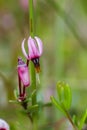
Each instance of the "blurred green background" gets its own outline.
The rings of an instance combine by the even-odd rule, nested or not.
[[[82,112],[87,108],[87,1],[85,0],[34,0],[34,11],[35,27],[36,35],[42,38],[44,46],[44,52],[41,58],[41,70],[40,78],[41,82],[40,86],[38,90],[38,101],[46,102],[50,99],[50,95],[56,95],[56,85],[57,81],[66,81],[71,86],[73,97],[72,101],[71,114],[76,114],[80,117]],[[0,0],[0,117],[6,120],[10,125],[12,130],[17,130],[32,129],[31,124],[25,115],[22,114],[22,108],[18,104],[9,102],[9,100],[15,100],[14,95],[14,89],[17,88],[18,81],[17,80],[17,59],[19,55],[25,60],[21,50],[21,43],[24,38],[29,36],[29,27],[28,0]],[[59,129],[57,125],[54,125],[55,122],[62,122],[61,118],[63,118],[62,114],[53,107],[49,109],[44,109],[40,113],[40,117],[39,122],[40,126],[40,130],[46,129],[48,130]]]

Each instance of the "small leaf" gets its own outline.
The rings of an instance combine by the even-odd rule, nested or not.
[[[68,84],[65,84],[64,91],[65,103],[67,109],[70,109],[71,106],[72,96],[71,90]]]
[[[29,97],[27,97],[25,101],[27,102],[31,102],[33,100]]]
[[[32,92],[31,97],[33,98],[36,94],[36,89]]]
[[[64,89],[63,85],[64,87],[63,82],[58,82],[57,85],[57,92],[59,99],[60,103],[62,103],[64,99]]]
[[[20,103],[16,100],[9,100],[9,103],[15,103],[19,104]]]
[[[14,95],[17,100],[18,97],[18,92],[16,88],[14,91]]]
[[[81,130],[84,124],[87,117],[87,108],[86,110],[81,119],[80,118],[79,126],[79,130]]]
[[[52,96],[50,97],[53,104],[54,105],[58,108],[56,109],[58,109],[66,115],[65,111],[63,109],[56,99]]]
[[[38,111],[39,107],[37,103],[36,105],[31,106],[28,108],[28,112],[32,113]]]
[[[49,102],[45,104],[43,104],[43,107],[49,107],[53,105],[51,104],[53,103]]]
[[[74,114],[72,119],[74,124],[78,127],[78,119],[76,115],[75,116]]]
[[[69,86],[69,85],[63,82],[58,82],[57,85],[57,91],[60,103],[64,105],[63,106],[66,108],[64,109],[70,109],[72,96],[70,87]]]

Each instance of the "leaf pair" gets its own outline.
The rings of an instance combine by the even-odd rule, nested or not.
[[[72,99],[72,95],[71,90],[68,84],[67,84],[63,82],[58,82],[57,85],[57,92],[59,100],[60,105],[63,105],[66,110],[70,109]]]
[[[71,117],[68,112],[69,108],[70,110],[71,105],[72,95],[71,90],[68,84],[67,84],[63,82],[58,82],[57,85],[57,91],[58,97],[58,101],[52,96],[51,95],[51,100],[54,106],[56,106],[56,108],[60,110],[69,120],[74,128],[77,130],[77,128],[80,130],[82,130],[83,127],[86,119],[87,119],[87,108],[86,110],[82,117],[80,118],[82,119],[78,119],[78,118],[75,114],[71,119]]]
[[[71,90],[68,84],[67,84],[63,82],[58,82],[57,85],[57,92],[59,101],[58,101],[52,96],[51,95],[51,100],[54,105],[61,111],[65,114],[67,113],[64,111],[70,109],[72,97]]]

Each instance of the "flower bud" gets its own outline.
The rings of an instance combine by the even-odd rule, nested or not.
[[[30,85],[30,79],[27,65],[23,62],[21,58],[19,58],[18,61],[18,74],[24,86],[26,87]]]

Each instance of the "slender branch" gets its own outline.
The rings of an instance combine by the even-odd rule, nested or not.
[[[75,130],[78,130],[74,123],[73,122],[71,117],[67,110],[65,108],[63,104],[62,106],[65,112],[68,119],[72,125]]]
[[[79,130],[77,128],[73,122],[71,117],[67,111],[66,112],[68,119],[72,125],[75,130]]]

